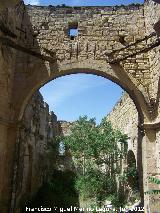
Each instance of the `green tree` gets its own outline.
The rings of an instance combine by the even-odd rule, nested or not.
[[[74,124],[71,129],[71,135],[67,136],[62,139],[66,146],[70,151],[72,155],[75,166],[77,168],[77,172],[76,187],[82,197],[87,198],[91,197],[95,197],[97,201],[101,201],[114,194],[117,190],[116,176],[121,173],[120,165],[119,161],[126,156],[127,150],[127,141],[128,137],[119,131],[113,129],[111,123],[104,119],[102,121],[100,125],[96,125],[95,119],[89,119],[85,116],[78,119]]]

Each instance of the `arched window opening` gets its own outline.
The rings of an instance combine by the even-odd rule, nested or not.
[[[134,190],[134,189],[137,190],[139,189],[138,178],[138,174],[136,165],[136,161],[135,156],[132,150],[130,150],[128,151],[127,160],[127,170],[128,182],[131,188]]]
[[[65,145],[63,141],[62,140],[59,144],[59,154],[60,156],[64,156],[65,154]]]

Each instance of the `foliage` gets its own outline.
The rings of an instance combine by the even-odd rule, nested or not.
[[[99,201],[105,200],[109,196],[113,195],[117,191],[116,176],[121,174],[121,170],[119,162],[126,157],[127,151],[127,135],[123,134],[119,131],[113,129],[111,123],[104,119],[102,121],[99,125],[96,125],[95,119],[89,119],[85,116],[79,118],[72,127],[70,135],[60,139],[60,140],[64,142],[66,146],[70,151],[73,157],[73,160],[77,169],[76,189],[77,189],[81,196],[85,198],[94,197]]]
[[[160,185],[160,179],[159,179],[155,177],[148,177],[149,181],[150,182],[155,184]],[[160,189],[152,189],[154,190],[150,190],[146,192],[144,193],[146,194],[152,194],[157,195],[155,194],[160,194]]]
[[[114,194],[112,201],[112,204],[115,205],[113,206],[117,208],[117,211],[120,207],[124,207],[125,203],[126,205],[126,200],[124,199],[124,195],[120,193],[122,193],[121,190],[118,194]]]
[[[54,207],[60,208],[61,207],[66,208],[71,206],[79,206],[79,200],[77,192],[75,190],[75,175],[73,172],[69,171],[63,171],[55,170],[54,169],[52,178],[49,182],[45,182],[34,197],[27,203],[28,208],[29,207],[46,206],[51,208],[54,209]]]
[[[134,162],[132,165],[133,166],[127,167],[127,169],[122,172],[124,173],[119,176],[119,180],[123,183],[126,183],[130,185],[130,187],[134,190],[135,188],[136,190],[139,185],[138,182],[138,175],[136,165]]]
[[[46,149],[48,152],[48,153],[52,152],[50,153],[58,154],[59,143],[57,142],[55,138],[53,139],[54,138],[50,139],[50,140],[47,145]]]
[[[137,171],[136,166],[134,163],[131,168],[130,166],[129,168],[128,168],[126,173],[127,177],[131,177],[136,178],[137,174]]]

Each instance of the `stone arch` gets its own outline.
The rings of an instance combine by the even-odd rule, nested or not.
[[[158,35],[160,30],[156,30],[155,24],[159,19],[159,14],[160,6],[148,0],[144,6],[131,6],[115,8],[110,7],[105,11],[110,11],[108,16],[112,13],[117,17],[118,13],[119,15],[125,17],[122,10],[125,10],[127,15],[131,13],[130,18],[127,17],[128,28],[126,23],[123,19],[119,18],[119,25],[124,24],[122,29],[114,31],[117,26],[117,21],[112,26],[111,35],[106,30],[106,25],[108,21],[108,17],[100,15],[98,11],[102,8],[94,9],[93,16],[90,18],[91,13],[88,13],[89,16],[85,18],[84,24],[88,27],[88,31],[91,35],[96,34],[93,40],[84,39],[83,34],[88,32],[85,27],[81,26],[82,33],[77,40],[73,43],[67,40],[67,44],[64,46],[64,39],[59,38],[60,33],[51,39],[56,43],[52,45],[49,39],[48,45],[44,45],[35,39],[38,36],[40,28],[32,21],[32,15],[21,21],[21,13],[24,17],[23,9],[20,7],[15,11],[7,13],[4,19],[8,21],[8,14],[13,23],[11,29],[15,32],[17,27],[26,26],[28,36],[30,37],[26,40],[26,44],[35,43],[30,48],[36,49],[39,54],[45,50],[45,55],[41,55],[43,60],[47,54],[51,55],[50,59],[58,61],[54,64],[48,64],[46,67],[46,62],[37,59],[26,54],[18,53],[13,51],[13,57],[11,57],[10,51],[6,51],[5,58],[1,57],[1,77],[6,81],[5,85],[1,92],[3,98],[1,106],[2,112],[0,132],[1,132],[2,153],[2,157],[0,169],[2,176],[1,180],[5,180],[2,185],[0,196],[0,200],[6,204],[6,209],[8,209],[8,199],[11,187],[10,179],[11,173],[10,171],[12,167],[14,145],[16,141],[16,134],[18,125],[17,121],[21,121],[24,110],[30,98],[34,92],[47,82],[63,75],[70,74],[78,69],[84,72],[88,70],[98,72],[105,73],[105,77],[118,84],[127,91],[137,107],[141,119],[140,123],[143,124],[143,116],[145,123],[140,134],[140,146],[143,143],[144,151],[138,155],[143,157],[144,190],[150,189],[147,178],[148,174],[158,174],[158,166],[153,156],[156,157],[155,142],[158,141],[158,136],[160,128],[158,105],[159,107],[159,95],[160,91],[158,85],[159,75],[159,66],[157,66],[157,57],[159,54],[159,47],[150,53],[144,58],[140,56],[140,62],[132,63],[132,60],[122,62],[122,66],[126,65],[131,62],[132,66],[128,69],[124,69],[119,65],[111,65],[106,63],[105,59],[101,61],[100,57],[106,47],[107,51],[116,47],[120,41],[116,36],[122,32],[128,36],[129,43],[132,43],[133,25],[138,27],[134,34],[134,39],[145,36],[153,31],[153,25]],[[0,6],[0,10],[19,2],[19,0],[4,0]],[[101,44],[102,38],[107,35],[110,38],[116,32],[114,45],[108,39],[104,49],[104,44]],[[152,204],[151,199],[146,196],[145,201],[145,207],[149,205],[151,212],[157,211],[156,207]],[[94,16],[99,18],[94,23],[93,32],[87,24],[93,20]],[[43,10],[45,14],[47,10],[49,15],[55,10],[51,7],[44,9],[44,7],[38,7]],[[24,45],[23,36],[20,36],[16,42]],[[79,46],[77,42],[81,43],[81,48],[83,51],[79,54]],[[59,31],[64,30],[63,24],[64,20],[62,20],[62,23]],[[47,41],[49,33],[46,28],[46,39],[44,43]],[[122,34],[121,41],[123,44],[125,40]],[[100,26],[96,25],[100,17]],[[3,74],[10,73],[10,78]],[[3,161],[7,163],[8,167],[4,166]],[[67,21],[73,18],[69,15]],[[90,45],[92,50],[86,50]],[[56,54],[58,46],[60,53]],[[36,6],[35,10],[38,17],[37,7]],[[141,59],[145,63],[141,66]],[[79,11],[75,13],[79,17]],[[135,69],[131,69],[134,63]],[[31,5],[30,11],[34,9]],[[65,11],[69,12],[67,6]],[[76,9],[73,7],[71,13]],[[35,31],[32,32],[33,27],[35,27]],[[82,10],[87,14],[86,9]],[[46,50],[42,47],[50,48]],[[58,59],[53,57],[58,55]],[[63,47],[64,52],[61,51]],[[59,39],[58,43],[56,38]],[[83,58],[85,61],[80,60]]]
[[[138,178],[139,180],[137,169],[137,164],[135,155],[133,151],[131,150],[129,150],[127,156],[127,164],[128,178],[128,182],[132,189],[137,188],[139,188],[139,184],[138,180],[139,182]]]
[[[23,118],[23,114],[28,103],[33,94],[44,85],[53,80],[60,77],[72,74],[76,74],[80,73],[91,74],[103,77],[115,83],[125,90],[133,101],[137,109],[139,116],[139,121],[137,125],[144,123],[144,117],[149,117],[148,106],[145,98],[141,91],[139,90],[129,77],[122,67],[118,64],[110,64],[104,60],[98,61],[89,59],[84,61],[83,60],[77,61],[61,62],[53,64],[37,60],[36,64],[35,61],[33,67],[28,71],[30,75],[28,78],[24,77],[26,81],[25,86],[20,88],[14,91],[16,95],[14,99],[18,98],[19,105],[15,104],[17,106],[19,106],[19,109],[16,109],[18,122],[21,127],[21,119]],[[16,80],[15,83],[16,85]]]
[[[121,66],[117,65],[111,65],[106,62],[102,61],[97,62],[93,60],[89,60],[84,62],[82,61],[74,63],[63,63],[58,66],[48,66],[45,75],[44,74],[44,67],[43,67],[42,71],[40,67],[39,72],[33,71],[33,75],[32,76],[28,82],[28,84],[27,88],[24,88],[23,99],[19,110],[19,114],[17,116],[19,121],[21,121],[23,114],[28,102],[34,93],[43,86],[49,82],[55,79],[66,75],[82,73],[89,74],[91,74],[103,77],[109,80],[110,80],[118,85],[127,92],[133,101],[136,107],[139,114],[140,119],[140,123],[143,123],[144,117],[149,117],[148,107],[144,97],[143,95],[137,88],[126,74]],[[43,75],[40,74],[43,73]]]
[[[133,161],[136,165],[136,158],[134,152],[131,150],[129,150],[127,154],[127,164],[128,166],[132,165]]]

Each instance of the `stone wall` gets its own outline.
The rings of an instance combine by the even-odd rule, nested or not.
[[[73,172],[76,172],[74,162],[73,163],[71,152],[67,149],[68,148],[64,146],[65,150],[63,155],[59,156],[59,168],[60,166],[62,170],[69,170]],[[63,121],[65,120],[60,120],[59,122],[58,120],[61,130],[61,136],[68,136],[70,134],[71,130],[70,130],[73,124],[73,122]],[[62,142],[63,144],[63,141]]]
[[[57,7],[51,6],[47,7],[43,6],[27,6],[27,12],[33,27],[33,32],[35,36],[42,53],[52,56],[58,60],[59,62],[64,61],[71,63],[82,60],[93,59],[97,61],[107,59],[104,53],[109,53],[116,49],[122,48],[131,43],[136,41],[144,36],[146,32],[144,26],[145,19],[144,16],[144,5],[128,5],[130,6],[100,7]],[[148,53],[143,53],[137,57],[129,58],[124,62],[121,63],[127,73],[134,81],[135,85],[139,86],[139,90],[146,90],[144,89],[150,82]],[[70,29],[78,29],[78,36],[70,37],[69,34]],[[137,46],[136,45],[137,50],[141,48],[146,44],[143,42]],[[116,58],[124,55],[124,52],[118,52],[115,56]]]
[[[147,137],[147,143],[143,145],[143,155],[145,155],[149,157],[145,160],[143,160],[144,174],[144,185],[146,185],[146,188],[154,189],[160,189],[158,185],[150,183],[147,183],[147,181],[145,181],[146,177],[155,175],[158,178],[160,178],[160,138],[159,127],[155,128],[154,133],[151,134],[151,130],[149,130],[149,133]],[[150,64],[150,68],[152,83],[152,94],[150,98],[152,99],[152,105],[154,113],[153,117],[156,122],[159,123],[160,117],[160,104],[159,106],[160,99],[160,95],[159,97],[160,91],[160,71],[159,73],[160,67],[160,46],[158,46],[150,51],[149,58]],[[155,30],[157,34],[157,39],[159,39],[160,37],[160,4],[156,4],[156,3],[150,0],[146,0],[144,14],[145,12],[145,22],[146,32],[149,33],[154,31]],[[154,196],[146,196],[145,200],[150,201],[150,205],[146,205],[148,209],[152,209],[151,213],[152,212],[160,212],[160,196],[156,195],[158,196],[152,195]]]
[[[160,34],[160,23],[158,23],[160,20],[160,5],[150,0],[147,0],[145,3],[144,11],[145,19],[145,23],[146,33],[149,34],[155,31],[156,31],[159,36]],[[150,51],[149,58],[150,67],[152,83],[151,85],[152,87],[152,97],[150,98],[154,98],[154,102],[158,102],[157,97],[157,90],[159,82],[158,80],[160,75],[159,76],[159,72],[156,71],[160,69],[160,63],[159,65],[160,57],[160,53],[159,55],[160,47],[160,46],[158,46]],[[152,41],[152,39],[151,38],[148,42]]]
[[[150,0],[146,1],[145,5],[138,6],[102,7],[41,7],[31,6],[25,7],[21,1],[13,9],[10,3],[15,2],[17,0],[7,1],[3,0],[1,5],[2,11],[0,15],[1,28],[0,32],[0,36],[7,40],[7,45],[1,41],[0,48],[0,137],[0,211],[5,212],[9,211],[13,177],[13,172],[14,152],[16,141],[18,125],[22,117],[25,107],[33,93],[41,86],[51,80],[62,75],[79,72],[85,72],[100,75],[110,79],[122,86],[133,98],[139,107],[141,113],[145,119],[146,126],[150,126],[149,130],[145,128],[144,146],[143,159],[144,165],[146,165],[145,184],[146,189],[148,189],[147,176],[150,174],[156,174],[160,171],[158,153],[159,145],[157,124],[159,121],[159,70],[159,46],[148,52],[136,55],[125,60],[118,65],[111,65],[106,62],[106,55],[103,53],[109,53],[113,50],[123,47],[147,35],[152,31],[159,19],[160,6],[155,4]],[[78,22],[78,36],[72,40],[68,33],[69,29],[77,27]],[[135,49],[139,50],[147,45],[145,40],[140,44],[136,45]],[[121,57],[126,51],[118,53]],[[7,5],[11,6],[7,9],[3,9]],[[14,47],[8,46],[9,42]],[[158,115],[156,121],[156,116],[153,112]],[[143,126],[143,118],[141,123]],[[115,54],[116,58],[119,56]]]
[[[6,9],[8,7],[12,7],[10,6],[14,7],[19,1],[20,3],[20,0],[1,0],[0,8],[0,12],[2,9],[2,11]]]
[[[110,120],[114,128],[117,129],[121,130],[123,133],[127,134],[129,138],[128,141],[128,150],[132,150],[134,153],[136,159],[137,161],[137,153],[138,143],[137,145],[138,137],[138,113],[136,108],[132,100],[127,93],[124,93],[120,100],[117,103],[114,107],[112,111],[107,115],[107,119]]]
[[[130,167],[131,165],[129,161],[131,158],[135,158],[136,166],[138,174],[140,196],[140,199],[143,207],[144,196],[143,179],[143,167],[144,163],[142,159],[142,154],[143,150],[142,145],[142,136],[143,132],[142,132],[140,127],[139,126],[139,119],[138,112],[136,108],[134,103],[127,93],[125,92],[121,98],[117,103],[113,109],[107,116],[106,118],[111,121],[112,124],[114,128],[119,129],[124,133],[128,135],[129,139],[128,140],[128,151],[127,158],[123,160],[122,167],[122,173],[125,166],[125,169]]]
[[[13,167],[15,147],[16,140],[17,134],[17,122],[15,122],[14,116],[15,108],[12,100],[16,98],[14,94],[14,83],[15,73],[17,69],[17,51],[4,45],[0,41],[0,101],[0,160],[0,212],[6,212],[10,211],[6,208],[10,208],[10,203],[12,186],[13,176]],[[0,6],[0,37],[6,36],[13,39],[20,39],[21,35],[20,36],[21,32],[15,29],[20,28],[23,21],[25,8],[22,2],[15,6],[17,7],[11,7],[17,2],[21,2],[17,0],[12,0],[10,1],[1,1]],[[9,9],[5,7],[10,5]],[[23,69],[20,70],[23,72]]]
[[[148,149],[146,149],[146,147],[142,142],[139,137],[140,137],[139,131],[141,131],[141,130],[138,126],[139,122],[138,117],[138,113],[136,108],[133,102],[127,93],[124,93],[120,100],[118,102],[113,109],[107,116],[107,119],[110,120],[114,128],[120,129],[121,131],[125,133],[129,136],[128,143],[128,151],[133,151],[136,161],[137,169],[138,169],[140,185],[141,197],[143,200],[143,190],[141,187],[143,183],[144,179],[142,172],[143,170],[147,171],[146,167],[150,168],[150,171],[156,171],[160,174],[160,152],[159,154],[160,146],[160,135],[158,131],[156,134],[156,141],[153,147],[151,143],[148,144]],[[149,158],[152,159],[152,163],[154,162],[155,164],[146,164],[146,161],[141,158],[142,154],[142,150],[144,152],[148,152]],[[155,205],[155,210],[157,210],[157,204],[160,202],[156,202]],[[158,199],[160,197],[156,198],[153,195],[153,200]],[[147,173],[147,177],[152,175],[149,173]],[[154,155],[152,155],[152,150],[154,153]],[[152,188],[156,186],[152,185]],[[127,152],[130,153],[132,152]]]
[[[73,122],[63,121],[65,120],[60,120],[59,122],[61,129],[62,134],[65,136],[69,135],[70,134],[70,130],[73,124]]]
[[[49,181],[52,176],[53,169],[71,170],[73,171],[73,167],[72,160],[71,156],[66,154],[65,152],[63,156],[59,156],[58,149],[54,156],[50,156],[52,152],[49,155],[49,147],[55,143],[56,143],[56,136],[61,136],[69,134],[72,123],[65,121],[57,121],[57,117],[54,113],[49,111],[49,107],[47,103],[45,103],[42,96],[40,92],[36,92],[32,98],[29,102],[24,114],[19,130],[19,132],[17,140],[16,159],[14,171],[14,189],[12,193],[12,197],[13,209],[16,208],[16,212],[20,212],[25,203],[33,197],[44,182]]]
[[[49,106],[44,102],[41,94],[38,91],[32,98],[27,107],[25,111],[24,115],[19,131],[17,142],[17,149],[16,156],[17,156],[15,164],[15,182],[13,195],[12,199],[16,199],[12,202],[16,203],[16,209],[20,208],[24,205],[27,200],[31,199],[34,194],[35,194],[45,181],[47,181],[51,177],[53,168],[55,167],[54,156],[52,160],[48,156],[48,149],[49,149],[48,145],[55,143],[55,137],[60,134],[61,130],[59,123],[56,116],[53,112],[49,113]]]

